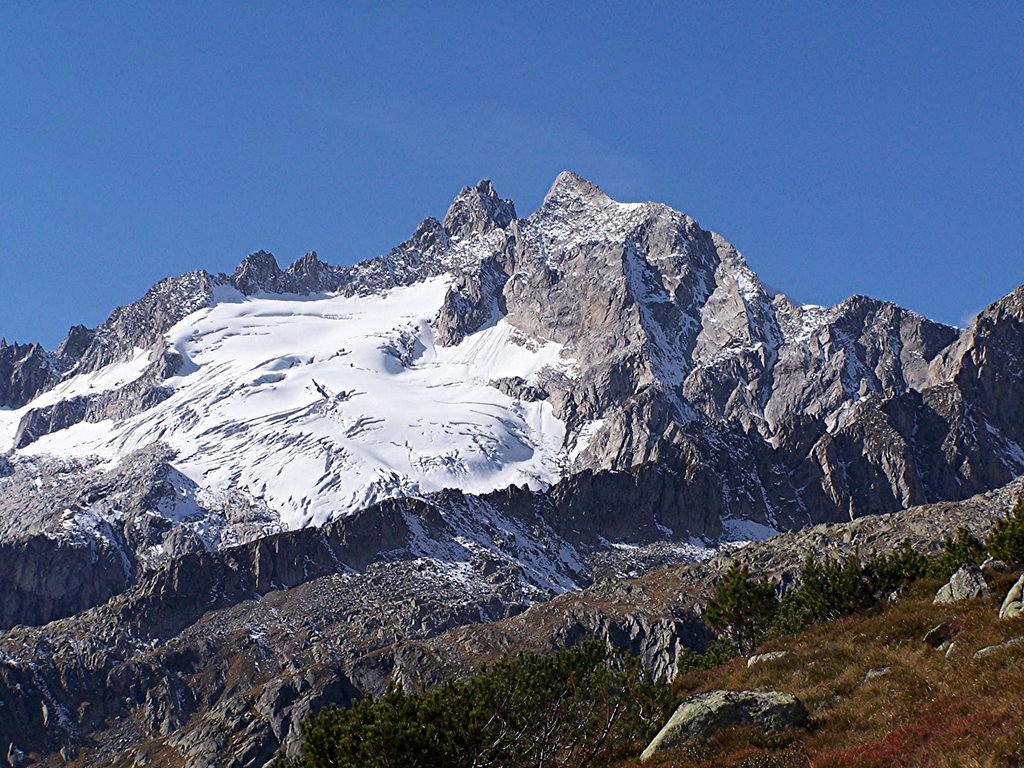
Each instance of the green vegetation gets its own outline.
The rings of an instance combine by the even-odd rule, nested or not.
[[[990,533],[987,542],[987,547],[990,555],[994,558],[1013,566],[1024,566],[1024,499],[1018,499],[1011,513],[1005,518],[998,520]]]
[[[1000,645],[1024,634],[1024,620],[1000,621],[997,616],[999,602],[1018,574],[1011,572],[991,575],[992,597],[944,606],[931,603],[941,580],[928,576],[906,587],[898,603],[882,602],[876,609],[809,626],[795,634],[770,638],[756,652],[787,651],[786,657],[749,667],[741,657],[709,669],[686,670],[672,685],[680,699],[707,690],[782,690],[796,695],[810,710],[813,720],[808,731],[767,736],[745,728],[724,732],[707,742],[677,749],[644,764],[644,768],[1015,768],[1024,767],[1024,703],[1016,692],[1024,689],[1024,645]],[[936,649],[921,640],[930,629],[948,622],[959,630],[953,649]],[[997,651],[975,658],[978,649],[998,647]],[[615,768],[635,768],[635,760],[616,763]]]
[[[955,538],[947,536],[944,545],[944,550],[940,556],[929,563],[928,574],[947,581],[953,573],[963,566],[969,564],[979,564],[983,562],[986,556],[986,546],[970,533],[967,529],[962,527]]]
[[[704,616],[705,622],[739,653],[747,653],[763,639],[769,625],[779,606],[774,586],[768,581],[751,579],[747,565],[735,563],[718,583],[714,594],[707,604]]]
[[[410,694],[394,689],[379,698],[358,700],[351,708],[328,707],[311,718],[306,725],[303,757],[291,764],[294,768],[426,768],[562,766],[585,767],[608,757],[614,744],[642,742],[651,737],[671,712],[670,688],[665,682],[652,682],[634,658],[610,652],[600,640],[552,654],[531,654],[507,658],[467,679],[448,681],[426,692]]]

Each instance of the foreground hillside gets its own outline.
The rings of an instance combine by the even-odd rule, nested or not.
[[[1018,501],[1011,519],[998,522],[984,543],[965,530],[945,540],[941,554],[928,557],[906,546],[881,557],[809,558],[779,598],[772,582],[750,578],[747,566],[735,563],[716,585],[702,612],[719,637],[704,654],[689,652],[679,661],[679,674],[671,686],[644,673],[638,659],[593,640],[550,652],[507,655],[463,678],[408,692],[393,689],[345,708],[327,707],[304,724],[303,757],[289,763],[292,768],[415,768],[422,765],[593,768],[643,764],[664,768],[843,766],[866,768],[900,766],[1019,766],[1024,755],[1024,708],[1016,695],[1024,681],[1024,575],[1024,502]]]
[[[994,648],[1024,636],[1024,620],[999,621],[998,606],[1017,574],[998,574],[990,577],[992,597],[953,606],[931,604],[939,583],[934,580],[918,583],[903,599],[875,614],[850,617],[768,642],[754,652],[787,651],[787,656],[748,667],[746,658],[738,658],[719,668],[680,676],[674,687],[680,696],[712,689],[789,691],[804,702],[812,715],[808,730],[771,738],[746,729],[724,735],[701,746],[675,750],[643,764],[655,768],[893,768],[897,766],[947,768],[1016,768],[1024,764],[1024,705],[1018,693],[1024,689],[1024,642]],[[938,649],[923,640],[928,631],[946,622],[962,628],[951,647]],[[618,766],[636,765],[635,760],[623,760]],[[992,649],[980,658],[974,655],[985,648]]]

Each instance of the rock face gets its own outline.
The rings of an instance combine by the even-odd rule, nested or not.
[[[18,624],[41,625],[100,604],[171,561],[194,552],[213,552],[282,532],[281,520],[264,502],[237,488],[227,493],[209,493],[173,467],[174,451],[159,443],[132,454],[115,467],[103,470],[96,459],[76,461],[21,457],[0,463],[0,507],[9,513],[0,522],[0,549],[9,554],[0,563],[0,582],[6,586],[0,600],[0,630]],[[431,505],[445,509],[437,515],[462,516],[463,524],[446,530],[454,541],[461,541],[486,520],[492,547],[520,547],[495,526],[506,517],[530,522],[530,530],[521,532],[522,542],[532,541],[533,550],[525,550],[534,568],[549,567],[553,557],[561,572],[540,582],[535,597],[546,597],[590,582],[582,564],[566,572],[567,565],[628,532],[653,539],[669,525],[683,537],[717,537],[722,533],[718,518],[677,506],[675,500],[685,488],[685,476],[663,467],[647,467],[635,473],[613,472],[589,473],[567,479],[543,493],[514,487],[480,497],[447,491],[429,497]],[[495,579],[517,579],[514,572],[500,569],[490,553],[471,567],[489,571]],[[371,547],[364,554],[350,549],[341,561],[358,569],[379,556],[379,550]],[[668,564],[687,559],[700,549],[670,547],[652,562]],[[309,566],[336,568],[338,554],[321,552]],[[465,545],[439,545],[439,555],[456,558]],[[356,514],[365,521],[389,508],[376,505]],[[627,530],[618,511],[625,507],[638,510]],[[547,533],[538,539],[538,524]]]
[[[19,408],[53,385],[57,378],[52,357],[38,344],[8,344],[5,338],[0,343],[0,407]]]
[[[796,697],[788,693],[769,691],[719,691],[701,693],[689,698],[683,702],[641,755],[642,762],[667,749],[695,741],[708,739],[723,730],[735,727],[752,727],[768,733],[805,728],[810,720],[807,710]]]
[[[858,552],[862,557],[892,552],[907,542],[917,551],[939,555],[948,532],[964,526],[982,539],[996,520],[1002,518],[1024,486],[1020,480],[1000,490],[962,502],[930,505],[888,515],[867,517],[841,524],[821,525],[746,545],[738,553],[726,552],[690,565],[669,567],[623,583],[620,572],[578,593],[566,594],[530,608],[518,616],[484,627],[463,627],[416,645],[416,667],[407,671],[432,681],[462,674],[498,654],[559,648],[571,639],[596,636],[614,639],[614,645],[633,651],[655,675],[674,677],[679,654],[684,647],[703,650],[712,637],[701,619],[701,607],[713,593],[718,579],[740,556],[755,577],[765,577],[781,585],[797,585],[802,566],[810,555],[843,560]]]
[[[948,583],[942,586],[937,592],[933,602],[937,604],[946,604],[987,597],[991,592],[980,568],[973,564],[967,564],[958,569],[951,577]]]
[[[263,537],[282,530],[277,516],[262,504],[239,490],[226,494],[207,494],[172,466],[173,451],[158,443],[131,454],[113,469],[102,470],[97,460],[76,461],[17,457],[0,476],[0,507],[7,513],[0,522],[0,585],[0,628],[22,625],[38,625],[83,611],[123,591],[144,572],[154,570],[170,560],[192,552],[209,551]]]
[[[1001,605],[999,612],[999,618],[1006,620],[1013,619],[1024,615],[1024,574],[1015,583],[1008,592]]]

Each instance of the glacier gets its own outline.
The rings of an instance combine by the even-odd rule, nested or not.
[[[492,380],[515,375],[532,384],[548,370],[571,377],[575,366],[560,344],[526,336],[501,319],[453,347],[437,346],[431,325],[453,278],[449,274],[370,296],[242,294],[230,286],[218,286],[215,306],[191,314],[167,331],[167,344],[185,361],[177,375],[163,382],[174,394],[151,409],[122,421],[83,422],[44,436],[20,451],[21,455],[97,456],[112,464],[133,450],[161,441],[177,451],[175,466],[198,485],[216,491],[241,487],[279,513],[286,528],[318,525],[388,496],[424,494],[454,486],[478,494],[515,484],[540,490],[558,479],[564,461],[565,426],[548,403],[519,401],[489,385]],[[0,453],[13,447],[14,428],[25,411],[78,394],[121,385],[141,375],[148,361],[140,350],[130,361],[72,377],[21,409],[0,414]]]

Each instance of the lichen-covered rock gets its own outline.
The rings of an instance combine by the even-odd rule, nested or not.
[[[755,666],[768,662],[779,660],[789,655],[789,651],[775,651],[750,656],[747,661],[747,668],[749,669]]]
[[[1012,648],[1024,645],[1024,638],[1020,637],[1016,637],[1000,643],[984,647],[974,653],[974,658],[981,658]]]
[[[999,612],[999,618],[1004,620],[1013,619],[1024,615],[1024,575],[1022,575],[1009,590],[1001,605]]]
[[[809,717],[806,707],[792,694],[773,691],[723,691],[719,690],[693,695],[683,702],[641,755],[641,761],[645,761],[661,751],[695,741],[709,739],[722,730],[734,727],[752,727],[770,733],[807,727]]]
[[[972,563],[961,567],[952,575],[948,583],[944,585],[938,590],[934,599],[934,604],[948,604],[973,599],[979,599],[987,597],[991,591],[980,568]]]

